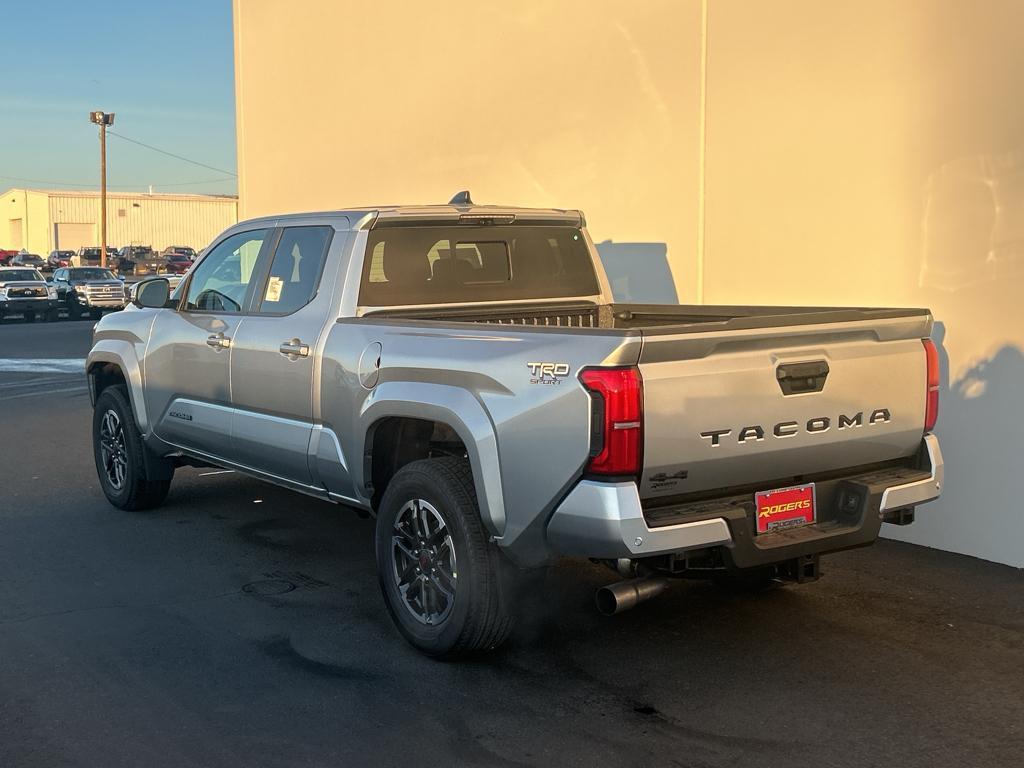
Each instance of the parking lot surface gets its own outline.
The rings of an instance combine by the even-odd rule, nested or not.
[[[588,563],[564,562],[549,570],[506,650],[462,663],[434,663],[407,647],[390,624],[376,585],[370,523],[352,511],[278,489],[233,473],[197,469],[179,470],[166,505],[155,512],[127,513],[108,506],[97,485],[91,452],[90,407],[81,362],[88,350],[92,322],[50,324],[4,323],[0,333],[0,766],[578,765],[583,766],[1017,766],[1024,755],[1024,577],[1019,570],[894,542],[827,558],[818,583],[747,595],[704,584],[678,584],[660,598],[614,618],[600,617],[593,608],[593,589],[614,579],[610,571]]]

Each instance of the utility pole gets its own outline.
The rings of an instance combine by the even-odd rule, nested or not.
[[[94,111],[89,114],[91,122],[99,125],[100,129],[101,176],[100,217],[101,221],[100,232],[100,267],[104,269],[107,265],[107,237],[106,230],[107,226],[106,205],[106,146],[105,137],[107,125],[113,125],[114,119],[114,113],[105,113],[101,111]]]

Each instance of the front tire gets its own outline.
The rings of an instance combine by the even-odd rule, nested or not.
[[[152,508],[161,505],[169,490],[173,469],[169,464],[164,466],[159,478],[150,479],[147,470],[146,449],[138,429],[126,390],[120,386],[112,386],[103,390],[96,402],[93,417],[93,438],[95,463],[102,490],[110,503],[117,508],[133,511]],[[162,460],[158,459],[150,464],[157,465]]]
[[[406,640],[426,655],[446,659],[498,647],[508,638],[513,623],[508,604],[508,586],[505,582],[507,567],[482,524],[468,461],[446,457],[412,462],[401,468],[389,483],[378,510],[376,530],[376,553],[379,581],[391,617]]]

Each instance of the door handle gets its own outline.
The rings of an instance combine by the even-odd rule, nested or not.
[[[209,336],[206,341],[207,345],[216,349],[225,349],[230,347],[231,343],[230,338],[224,336],[223,332]]]
[[[308,357],[309,353],[309,346],[301,342],[297,337],[293,339],[282,343],[279,348],[279,352],[283,355],[293,358],[300,357]]]

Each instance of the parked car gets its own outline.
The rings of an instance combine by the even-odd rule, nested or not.
[[[4,249],[0,249],[0,266],[6,266],[13,257],[18,254],[17,250]]]
[[[97,267],[70,267],[57,269],[53,274],[52,284],[59,302],[68,312],[69,318],[75,319],[86,313],[95,318],[99,318],[105,311],[123,309],[127,302],[124,282],[115,276],[111,270]]]
[[[166,260],[164,272],[168,274],[184,274],[192,266],[192,261],[187,255],[178,253],[172,253],[162,257]]]
[[[48,271],[52,271],[58,268],[71,266],[71,262],[75,255],[75,252],[70,250],[55,250],[50,252],[46,260],[46,264]]]
[[[81,247],[70,266],[80,267],[91,266],[100,266],[101,251],[99,246],[94,246],[90,247]],[[112,266],[116,263],[117,255],[117,251],[108,245],[106,250],[107,266]]]
[[[46,268],[46,263],[44,259],[37,254],[25,253],[18,253],[9,261],[9,266],[16,267],[26,267],[42,271]]]
[[[123,274],[143,275],[148,274],[160,274],[166,272],[167,263],[166,258],[154,251],[150,246],[140,245],[122,247],[118,253],[118,269]]]
[[[175,255],[185,256],[191,262],[195,261],[197,254],[194,248],[184,246],[169,246],[162,251],[161,254],[168,257]]]
[[[45,279],[38,270],[28,267],[0,267],[0,320],[9,315],[20,314],[30,323],[41,317],[48,320],[56,320],[58,304],[54,288],[48,285]]]
[[[515,573],[567,555],[606,562],[622,579],[598,591],[598,607],[612,614],[657,594],[679,577],[815,580],[821,554],[874,543],[883,522],[910,524],[916,506],[939,497],[944,467],[936,436],[939,372],[928,309],[807,308],[617,304],[579,212],[462,205],[376,208],[243,221],[220,235],[172,297],[160,277],[139,287],[135,309],[105,317],[97,324],[86,367],[94,400],[93,445],[100,486],[113,506],[139,510],[163,503],[177,465],[220,465],[317,497],[375,513],[378,578],[387,608],[403,637],[426,654],[445,657],[498,646],[510,632]]]

